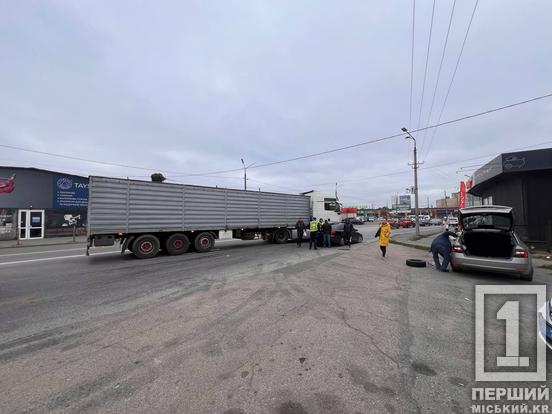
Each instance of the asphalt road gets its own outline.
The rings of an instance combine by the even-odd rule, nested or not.
[[[427,258],[425,252],[392,245],[387,260],[382,260],[373,239],[374,226],[360,226],[366,244],[313,251],[290,244],[274,245],[259,241],[223,241],[211,253],[138,260],[129,255],[121,257],[114,248],[98,249],[92,257],[83,257],[81,247],[51,246],[0,250],[0,412],[215,413],[233,414],[246,413],[338,413],[469,412],[474,375],[474,288],[475,284],[522,283],[516,279],[482,274],[442,274],[430,268],[415,269],[404,266],[405,257]],[[537,271],[533,284],[547,284],[551,274]],[[494,344],[499,338],[491,335]]]

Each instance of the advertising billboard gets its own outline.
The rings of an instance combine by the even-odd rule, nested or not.
[[[65,209],[80,208],[87,208],[88,204],[88,190],[89,192],[88,178],[56,174],[53,177],[53,208]]]

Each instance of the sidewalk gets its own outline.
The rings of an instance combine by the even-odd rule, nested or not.
[[[86,244],[86,236],[76,236],[74,242],[72,235],[67,237],[53,237],[40,239],[22,240],[19,241],[19,245],[17,240],[0,240],[0,249],[5,248],[27,247],[36,246],[58,245],[71,244]]]
[[[431,243],[435,236],[444,230],[440,227],[436,227],[433,231],[425,233],[420,236],[417,236],[414,234],[409,233],[392,235],[391,238],[391,243],[423,250],[427,252],[429,250]]]

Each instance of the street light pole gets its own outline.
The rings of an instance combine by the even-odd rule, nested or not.
[[[243,158],[241,158],[241,160],[244,170],[244,190],[247,190],[247,169],[244,162]]]
[[[407,128],[404,127],[400,129],[408,135],[404,139],[412,139],[414,143],[414,148],[413,152],[414,160],[413,164],[414,174],[414,182],[415,204],[415,210],[416,232],[417,237],[420,235],[419,216],[418,181],[418,177],[417,172],[418,168],[417,153],[417,143],[415,138],[410,133]]]

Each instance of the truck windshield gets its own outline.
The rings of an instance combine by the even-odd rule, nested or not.
[[[324,198],[324,210],[327,211],[336,211],[339,204],[338,203],[335,198]]]

